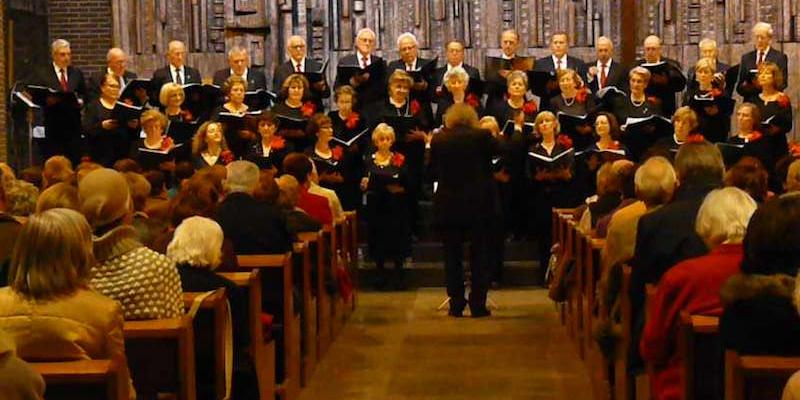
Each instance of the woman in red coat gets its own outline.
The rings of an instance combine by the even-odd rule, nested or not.
[[[722,306],[719,293],[722,285],[730,276],[739,273],[743,252],[741,243],[750,218],[757,206],[755,201],[745,192],[733,186],[709,192],[697,214],[695,229],[711,251],[706,255],[686,260],[670,268],[662,277],[657,287],[656,293],[650,304],[648,318],[640,344],[640,352],[645,361],[653,364],[650,381],[653,398],[657,400],[681,399],[680,365],[682,361],[677,352],[677,325],[681,311],[694,315],[711,315],[718,316],[722,314]]]

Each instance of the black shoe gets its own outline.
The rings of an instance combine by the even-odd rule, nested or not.
[[[452,301],[452,298],[451,300],[448,315],[452,317],[454,317],[458,318],[463,317],[463,312],[466,307],[466,302],[462,302],[458,303]]]
[[[483,308],[473,309],[471,307],[471,317],[474,318],[478,318],[491,316],[491,311],[486,308],[487,307],[481,307]]]

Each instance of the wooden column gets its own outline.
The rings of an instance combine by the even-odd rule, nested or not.
[[[622,63],[628,65],[632,65],[636,58],[636,32],[637,20],[636,11],[637,9],[636,0],[621,0],[621,9],[624,10],[621,14],[620,39],[621,45]]]

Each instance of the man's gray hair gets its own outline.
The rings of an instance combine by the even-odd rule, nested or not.
[[[51,54],[55,54],[55,52],[63,48],[70,48],[70,44],[67,40],[63,39],[57,39],[52,42],[51,47]]]
[[[107,62],[111,61],[112,57],[115,55],[127,56],[126,52],[122,49],[118,47],[111,47],[107,52],[107,57],[106,55]]]
[[[757,208],[757,203],[749,194],[733,186],[714,190],[708,193],[698,211],[695,223],[695,232],[708,243],[714,246],[724,243],[731,243],[736,244],[741,243],[745,235],[750,218]]]
[[[259,169],[257,165],[249,161],[240,160],[229,163],[226,167],[227,171],[227,177],[225,181],[225,184],[229,193],[241,192],[251,194],[257,185],[259,177]]]
[[[249,55],[247,49],[238,45],[236,45],[229,49],[227,53],[227,57],[230,58],[235,55],[242,54]]]
[[[397,39],[397,47],[399,48],[401,44],[402,41],[406,39],[410,39],[414,44],[414,45],[418,47],[419,46],[418,41],[415,35],[409,32],[405,32],[401,34],[400,34]]]
[[[759,22],[754,25],[752,29],[752,33],[756,33],[758,31],[766,31],[769,36],[772,37],[773,35],[773,29],[771,25],[765,22]]]
[[[666,158],[659,156],[654,156],[646,160],[637,170],[634,177],[637,198],[650,206],[661,204],[669,200],[674,192],[677,181],[677,175],[671,163]]]
[[[444,74],[443,81],[445,84],[450,81],[450,79],[454,78],[462,80],[465,84],[469,82],[469,76],[465,69],[461,67],[452,68]]]

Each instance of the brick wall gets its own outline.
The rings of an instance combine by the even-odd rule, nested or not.
[[[50,41],[60,38],[70,41],[74,65],[82,69],[86,75],[99,70],[105,63],[105,56],[107,51],[112,45],[112,19],[111,0],[48,0],[48,7],[49,12],[48,21],[48,28]]]
[[[5,111],[7,108],[7,96],[5,96],[7,89],[7,76],[6,65],[7,49],[5,41],[6,37],[5,5],[5,1],[0,1],[0,111],[0,134],[0,161],[8,162],[7,151],[8,128],[7,119],[8,115]]]

